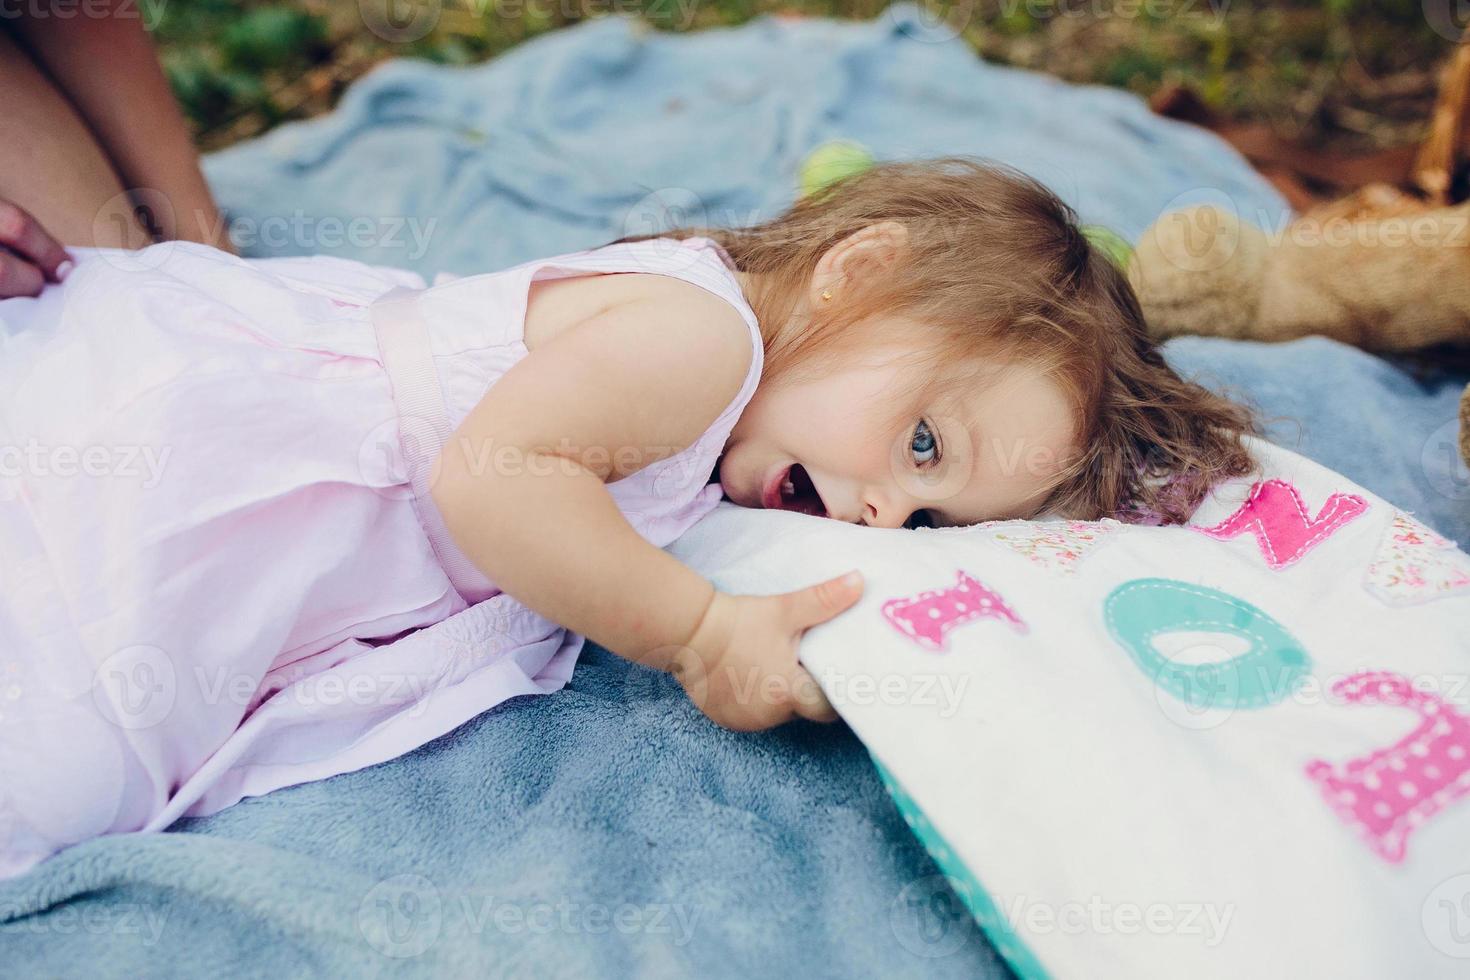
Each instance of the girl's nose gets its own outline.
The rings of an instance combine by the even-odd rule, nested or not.
[[[887,528],[900,528],[907,521],[910,513],[901,495],[880,487],[870,487],[863,492],[861,499],[861,514],[859,523],[869,526]]]

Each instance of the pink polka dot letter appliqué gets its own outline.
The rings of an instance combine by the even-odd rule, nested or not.
[[[1368,506],[1366,500],[1356,494],[1332,493],[1315,518],[1311,517],[1297,489],[1285,481],[1273,479],[1255,483],[1247,501],[1227,519],[1212,527],[1195,527],[1202,533],[1223,541],[1247,532],[1253,533],[1268,565],[1274,569],[1280,569],[1296,561],[1342,526],[1365,512]]]
[[[1332,691],[1355,705],[1399,705],[1419,714],[1419,724],[1393,746],[1350,760],[1338,769],[1323,760],[1313,760],[1306,768],[1307,775],[1318,784],[1327,802],[1346,822],[1357,827],[1371,848],[1384,859],[1395,864],[1404,858],[1407,837],[1443,808],[1470,791],[1470,720],[1436,695],[1414,688],[1406,677],[1388,672],[1363,672],[1334,683]]]
[[[933,651],[946,650],[947,635],[952,629],[977,619],[992,618],[1007,622],[1017,633],[1025,633],[1029,628],[999,594],[962,570],[956,570],[956,585],[944,589],[926,590],[913,597],[894,598],[885,602],[881,608],[882,615],[900,632],[924,648]]]

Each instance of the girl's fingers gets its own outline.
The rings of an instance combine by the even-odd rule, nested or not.
[[[48,280],[58,283],[65,274],[64,264],[69,268],[70,258],[65,249],[25,210],[8,201],[0,200],[0,245],[26,260]],[[10,295],[35,295],[35,292]]]
[[[837,720],[838,714],[813,677],[804,668],[796,667],[793,674],[793,707],[798,715],[811,721],[827,723]]]
[[[25,296],[33,297],[39,294],[45,283],[45,277],[37,267],[13,252],[0,247],[0,299]]]
[[[860,574],[854,571],[786,595],[787,609],[793,628],[799,632],[830,619],[849,608],[861,598],[863,586]],[[792,666],[787,679],[792,685],[792,706],[798,716],[817,722],[834,722],[839,716],[826,696],[810,673],[798,664]]]
[[[861,596],[863,588],[860,574],[855,571],[845,576],[840,576],[786,595],[795,628],[803,629],[826,621],[853,605]]]

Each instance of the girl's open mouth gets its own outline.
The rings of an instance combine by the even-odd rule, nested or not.
[[[763,490],[762,501],[764,507],[798,512],[821,517],[828,515],[821,497],[804,468],[799,464],[793,464],[787,468],[773,475]]]

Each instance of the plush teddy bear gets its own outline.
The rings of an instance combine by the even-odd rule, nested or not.
[[[1402,353],[1449,345],[1470,349],[1470,200],[1466,200],[1470,165],[1470,35],[1469,27],[1445,65],[1427,134],[1402,178],[1408,192],[1386,183],[1370,183],[1344,197],[1304,209],[1300,217],[1278,229],[1256,227],[1220,207],[1202,206],[1165,214],[1143,233],[1129,264],[1129,274],[1152,332],[1161,339],[1188,332],[1277,342],[1311,334],[1325,335],[1379,353]],[[1470,390],[1468,386],[1460,405],[1460,453],[1470,466]],[[1299,182],[1279,180],[1263,170],[1286,195],[1298,201],[1310,196]],[[1250,146],[1236,146],[1250,157]]]
[[[1324,335],[1379,353],[1402,353],[1443,345],[1470,345],[1470,202],[1439,208],[1384,185],[1373,185],[1341,200],[1316,208],[1277,230],[1262,229],[1219,207],[1203,206],[1165,214],[1141,236],[1128,269],[1152,333],[1161,339],[1186,333],[1278,342],[1310,334]],[[1460,451],[1470,466],[1470,391],[1467,387],[1460,408]]]

